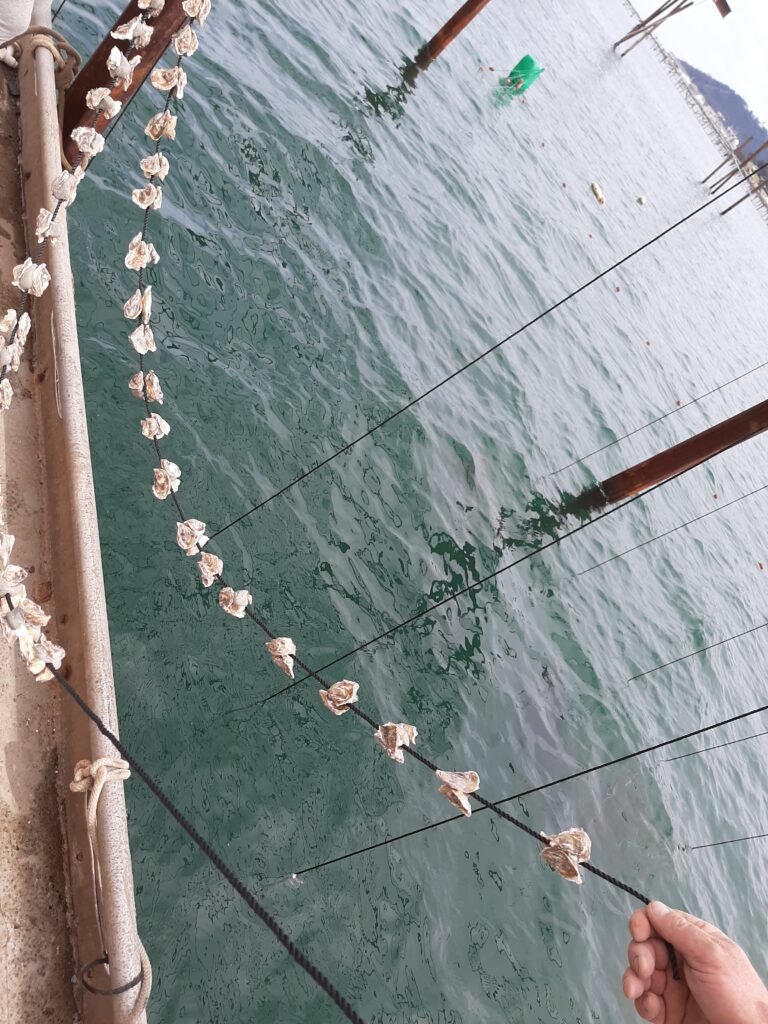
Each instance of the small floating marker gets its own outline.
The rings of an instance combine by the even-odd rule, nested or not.
[[[683,403],[682,400],[678,399],[676,402],[677,407],[682,407]]]
[[[719,500],[719,494],[718,492],[714,492],[713,494],[713,498],[716,500]]]
[[[562,182],[562,186],[563,188],[567,188],[567,184],[566,182]]]
[[[636,201],[640,206],[645,205],[647,201],[645,196],[641,195],[637,197]]]
[[[651,343],[648,339],[647,341],[646,339],[645,344],[647,347],[651,347]]]
[[[606,201],[605,197],[600,187],[596,182],[592,182],[590,187],[595,197],[600,205],[604,205]]]
[[[620,286],[616,286],[615,289],[616,293],[620,293],[621,292],[621,288]]]
[[[764,571],[765,567],[764,563],[761,562],[757,562],[758,566],[761,571]]]

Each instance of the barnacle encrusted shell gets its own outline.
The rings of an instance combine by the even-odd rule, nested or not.
[[[128,40],[133,41],[134,45],[137,49],[142,49],[146,47],[151,39],[154,29],[146,23],[141,16],[136,16],[110,32],[112,38],[120,40]]]
[[[296,651],[296,646],[294,641],[288,637],[276,637],[266,643],[267,648],[275,665],[280,668],[292,679],[294,678],[293,668]]]
[[[120,110],[122,106],[122,102],[111,98],[110,89],[101,86],[100,88],[92,89],[86,94],[86,104],[90,109],[100,111],[108,120],[113,118]]]
[[[0,366],[7,366],[12,372],[17,372],[20,365],[20,360],[23,353],[23,345],[17,342],[10,345],[0,347]]]
[[[252,595],[246,590],[235,590],[230,587],[223,587],[218,596],[218,602],[220,607],[229,614],[238,618],[244,618],[245,614],[245,610],[252,602]]]
[[[14,605],[26,597],[26,592],[22,582],[28,577],[28,571],[19,565],[7,564],[0,573],[0,599],[5,598],[8,594],[13,600]],[[0,614],[2,614],[2,609],[7,608],[7,601],[0,600]]]
[[[165,4],[165,0],[138,0],[138,9],[148,11],[146,17],[150,18],[158,16],[163,11]]]
[[[24,311],[17,319],[17,311],[10,308],[0,320],[0,340],[6,343],[10,343],[11,339],[23,346],[26,342],[31,326],[31,320],[28,314]]]
[[[161,207],[162,199],[162,187],[149,183],[143,188],[137,188],[132,191],[132,201],[138,206],[143,209],[157,210]]]
[[[140,399],[144,399],[146,390],[146,399],[151,402],[156,402],[162,405],[164,397],[159,380],[155,372],[150,370],[145,376],[141,371],[134,374],[130,379],[128,383],[129,388],[134,396]]]
[[[6,341],[9,339],[17,325],[17,313],[15,309],[8,309],[6,313],[0,320],[0,336]]]
[[[144,324],[148,323],[151,317],[152,301],[152,286],[147,286],[142,290],[137,288],[130,298],[124,303],[124,314],[127,319],[136,319],[140,315]]]
[[[3,567],[7,566],[15,541],[15,536],[10,534],[0,533],[0,563]]]
[[[540,855],[546,864],[564,878],[576,884],[582,884],[583,880],[579,871],[579,864],[588,861],[591,855],[591,840],[587,833],[581,828],[572,828],[552,836],[542,832],[542,837],[547,840],[548,845],[543,848]]]
[[[71,137],[77,146],[79,151],[85,155],[91,157],[101,153],[104,147],[105,142],[104,137],[93,128],[85,127],[76,127],[71,133]]]
[[[53,220],[53,211],[43,207],[39,211],[36,221],[35,228],[35,233],[38,244],[41,244],[47,237],[53,245],[57,239],[58,233],[58,226]]]
[[[28,256],[23,263],[13,268],[13,284],[22,291],[26,291],[36,297],[41,296],[50,283],[50,276],[45,263],[35,264]]]
[[[142,58],[139,54],[129,58],[117,47],[112,47],[106,63],[107,69],[115,85],[121,86],[125,92],[132,83],[135,67],[140,63]]]
[[[42,634],[35,640],[28,633],[19,637],[19,646],[20,652],[26,663],[28,670],[35,676],[37,681],[41,682],[51,680],[54,676],[48,667],[49,663],[57,670],[61,667],[65,654],[64,649],[49,640]]]
[[[176,66],[171,68],[156,68],[151,75],[151,82],[154,87],[161,91],[169,91],[175,88],[177,99],[183,98],[184,93],[187,83],[187,75],[183,68]]]
[[[199,41],[196,33],[189,24],[187,24],[172,36],[172,41],[175,52],[179,56],[192,56],[197,50],[199,45]]]
[[[157,413],[151,413],[147,418],[141,420],[141,430],[143,435],[150,439],[159,439],[169,434],[171,429],[169,424]]]
[[[125,264],[128,269],[137,271],[145,268],[151,263],[156,265],[159,261],[159,256],[153,244],[142,239],[141,232],[132,238],[129,244],[128,252],[125,258]]]
[[[206,523],[195,519],[189,519],[182,522],[177,522],[177,544],[190,556],[197,554],[208,541],[210,539],[205,535]]]
[[[156,352],[156,347],[152,328],[145,324],[140,324],[129,336],[129,340],[134,349],[140,354],[145,354],[148,352]]]
[[[142,171],[147,179],[157,177],[160,181],[164,180],[169,172],[169,162],[166,156],[159,152],[143,158],[140,162],[140,166]]]
[[[403,746],[410,747],[418,735],[418,731],[415,727],[405,723],[386,723],[379,725],[378,729],[374,734],[374,738],[383,748],[389,757],[399,763],[404,763]]]
[[[177,464],[165,459],[161,459],[160,466],[153,469],[154,479],[152,490],[155,497],[161,500],[166,499],[170,494],[178,491],[180,485],[181,471]]]
[[[201,27],[202,27],[211,10],[211,0],[183,0],[182,5],[183,10],[189,17],[197,20]]]
[[[6,411],[10,406],[13,396],[13,392],[9,379],[5,378],[0,383],[0,411]]]
[[[63,171],[52,180],[51,187],[51,192],[54,197],[62,202],[68,207],[73,203],[76,197],[78,185],[84,176],[84,171],[82,167],[78,166],[73,172]]]
[[[198,567],[201,577],[202,585],[207,588],[212,585],[223,570],[223,561],[217,556],[209,552],[202,552]]]
[[[444,796],[467,817],[471,816],[472,808],[467,795],[478,790],[480,782],[479,776],[475,771],[459,772],[450,772],[437,769],[436,774],[443,784],[439,788],[439,792]]]
[[[326,707],[335,715],[340,716],[348,711],[351,704],[357,703],[359,686],[357,682],[346,680],[342,680],[335,683],[327,690],[320,690],[319,695]]]
[[[150,119],[145,128],[145,134],[155,141],[159,141],[162,138],[175,139],[177,116],[171,115],[168,111],[164,111],[155,115]]]

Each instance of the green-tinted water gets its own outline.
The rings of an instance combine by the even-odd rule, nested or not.
[[[620,2],[568,4],[491,5],[404,98],[391,92],[375,115],[365,95],[398,82],[398,66],[450,12],[450,6],[218,1],[192,62],[161,215],[152,218],[158,371],[172,428],[164,453],[182,466],[185,510],[217,528],[703,200],[700,180],[720,159],[647,47],[619,63],[609,46],[630,24]],[[292,871],[451,813],[426,770],[388,763],[359,722],[326,714],[309,683],[261,708],[259,700],[283,684],[255,627],[224,616],[175,545],[173,512],[151,497],[152,451],[139,432],[140,407],[125,386],[136,367],[120,306],[135,285],[121,259],[142,218],[128,197],[147,147],[142,125],[161,102],[147,91],[136,100],[90,175],[70,219],[94,464],[123,737],[302,946],[371,1022],[630,1021],[619,992],[630,900],[596,879],[571,887],[539,865],[533,841],[486,814],[308,875],[299,887],[286,880]],[[551,470],[758,362],[768,232],[748,203],[727,218],[705,213],[221,539],[227,577],[252,591],[256,612],[318,666],[497,567],[552,528],[541,512],[559,498],[757,400],[766,378],[758,374],[553,479]],[[362,706],[378,719],[414,722],[422,751],[447,768],[479,770],[484,794],[492,799],[763,702],[762,634],[627,685],[631,675],[765,619],[763,496],[580,578],[575,572],[762,483],[758,439],[339,666],[338,675],[360,681]],[[759,741],[667,765],[652,757],[534,796],[512,810],[547,832],[579,823],[593,835],[595,863],[644,890],[718,920],[765,966],[762,902],[767,888],[756,850],[741,846],[686,855],[678,846],[765,829]],[[336,1022],[339,1016],[134,780],[127,789],[141,931],[156,970],[151,1022]],[[477,62],[507,67],[528,51],[548,68],[523,102],[494,109],[495,76],[478,72]],[[109,20],[103,4],[68,6],[66,30],[86,52]],[[600,208],[588,188],[594,179],[608,198]]]

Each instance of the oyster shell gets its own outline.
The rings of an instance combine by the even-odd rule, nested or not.
[[[155,467],[153,471],[154,477],[154,482],[152,487],[152,491],[155,497],[161,500],[166,499],[170,494],[178,491],[180,485],[181,471],[177,464],[165,459],[161,459],[160,467]]]
[[[127,319],[137,319],[141,314],[142,322],[146,325],[151,318],[152,300],[152,286],[145,286],[143,290],[137,288],[130,298],[124,303],[124,314]]]
[[[209,538],[205,535],[206,523],[195,519],[189,519],[182,522],[177,522],[177,543],[185,552],[189,556],[199,553],[204,545],[208,542]]]
[[[149,371],[145,376],[140,370],[129,379],[128,386],[134,396],[140,399],[144,399],[146,390],[146,399],[151,402],[158,402],[158,404],[163,404],[163,393],[161,389],[159,380],[154,371]]]
[[[540,856],[549,867],[567,880],[576,884],[582,884],[583,880],[579,870],[579,864],[588,861],[591,855],[591,839],[583,829],[577,828],[572,828],[552,836],[542,832],[542,837],[547,840],[548,845],[542,849]]]
[[[230,615],[242,619],[245,615],[245,610],[252,602],[252,595],[246,590],[235,590],[230,587],[223,587],[219,593],[218,598],[219,606]]]
[[[74,172],[63,171],[52,180],[51,187],[51,192],[54,197],[68,207],[73,203],[76,197],[78,186],[84,176],[84,171],[82,167],[78,166]]]
[[[152,328],[145,324],[140,324],[129,336],[129,340],[134,349],[140,354],[145,354],[148,352],[156,352],[156,347]]]
[[[128,252],[125,258],[125,264],[128,269],[137,271],[145,268],[150,264],[157,264],[159,261],[159,256],[153,244],[142,239],[141,232],[133,237],[129,244]]]
[[[138,9],[148,11],[146,18],[152,18],[158,16],[163,11],[165,4],[165,0],[138,0]]]
[[[143,158],[140,162],[140,166],[142,171],[147,179],[151,179],[157,177],[161,182],[165,179],[169,171],[169,163],[167,157],[162,153],[159,152]]]
[[[110,32],[111,37],[115,39],[133,41],[135,48],[140,49],[144,49],[148,44],[151,39],[154,29],[146,23],[142,16],[136,16]]]
[[[294,678],[293,668],[296,651],[296,646],[294,641],[288,637],[276,637],[265,644],[271,656],[273,663],[280,668],[292,679]]]
[[[57,670],[61,667],[65,654],[64,649],[48,640],[42,632],[36,640],[27,634],[19,637],[19,644],[20,652],[26,663],[28,670],[34,675],[39,682],[48,681],[54,677],[47,665],[51,664]]]
[[[211,586],[216,581],[216,577],[220,575],[223,570],[223,561],[217,556],[209,552],[203,552],[198,566],[201,577],[202,585],[207,588]]]
[[[83,127],[76,127],[71,133],[71,137],[77,146],[80,152],[89,157],[95,156],[102,152],[105,142],[104,137],[93,128]]]
[[[480,783],[479,776],[475,771],[459,772],[450,772],[437,769],[436,774],[443,784],[438,790],[444,796],[467,817],[471,816],[472,808],[467,796],[478,789]]]
[[[342,680],[335,683],[327,690],[320,690],[319,695],[326,707],[335,715],[339,716],[344,714],[348,711],[351,704],[357,703],[359,686],[357,682],[346,680]]]
[[[211,11],[211,0],[182,0],[182,8],[189,17],[196,19],[201,28]]]
[[[132,190],[132,201],[142,209],[159,210],[162,203],[162,188],[149,182],[144,188]]]
[[[113,118],[120,110],[122,106],[122,102],[112,98],[110,89],[103,87],[90,90],[86,95],[86,104],[90,109],[100,111],[108,120]]]
[[[139,54],[129,58],[116,45],[111,50],[106,62],[107,70],[113,80],[113,85],[121,87],[125,92],[130,87],[135,69],[142,59]]]
[[[166,436],[170,433],[170,426],[158,413],[152,413],[145,419],[141,420],[141,431],[144,436],[150,439],[159,439]]]
[[[15,536],[10,534],[0,533],[0,564],[4,567],[6,566],[15,542]]]
[[[45,263],[35,264],[28,256],[23,263],[13,268],[13,284],[22,291],[26,291],[36,297],[41,296],[50,283],[50,275]]]
[[[43,207],[39,212],[36,220],[35,231],[36,237],[38,244],[42,244],[47,237],[53,245],[57,239],[58,235],[58,227],[53,220],[53,211]]]
[[[15,309],[8,309],[6,313],[0,320],[0,336],[7,341],[13,333],[18,321],[17,318],[17,313]]]
[[[0,383],[0,411],[6,411],[10,406],[13,395],[13,391],[10,383],[6,377]]]
[[[7,366],[12,372],[18,372],[20,361],[23,351],[23,345],[17,342],[0,348],[0,366]]]
[[[177,116],[171,114],[166,110],[151,117],[145,128],[145,134],[155,141],[159,141],[162,138],[175,139]]]
[[[178,56],[191,56],[198,50],[199,42],[196,32],[192,28],[190,24],[187,24],[172,36],[172,43],[175,51]]]
[[[402,747],[410,747],[418,735],[418,730],[413,726],[403,723],[385,723],[380,725],[378,729],[374,734],[374,738],[383,748],[389,757],[399,763],[405,762]]]
[[[175,89],[175,94],[178,99],[182,99],[187,83],[187,75],[183,68],[176,66],[171,68],[156,68],[151,75],[151,84],[160,91],[169,91]]]

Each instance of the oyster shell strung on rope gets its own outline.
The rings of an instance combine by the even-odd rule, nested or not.
[[[52,180],[51,187],[51,192],[53,196],[67,207],[71,205],[76,199],[77,189],[84,176],[84,171],[82,167],[78,166],[73,172],[63,171]]]
[[[160,91],[169,91],[175,89],[175,97],[182,100],[187,83],[187,75],[184,69],[178,66],[170,68],[157,68],[152,71],[151,76],[151,84]]]
[[[23,291],[27,292],[36,297],[41,296],[48,286],[51,279],[46,264],[35,264],[28,256],[23,263],[13,268],[13,285]]]
[[[389,757],[399,763],[404,763],[404,756],[401,747],[411,747],[418,735],[418,730],[413,726],[403,723],[385,723],[380,725],[374,734],[374,738],[383,748]]]
[[[572,828],[552,836],[542,832],[541,835],[549,844],[542,849],[540,856],[549,867],[567,880],[577,884],[582,884],[583,880],[579,870],[579,864],[588,861],[591,855],[591,839],[583,829],[577,828]]]
[[[53,211],[43,207],[39,211],[36,221],[35,228],[35,233],[38,244],[42,244],[45,239],[48,239],[52,245],[58,240],[60,228],[58,224],[53,221]]]
[[[12,386],[7,378],[4,378],[0,383],[0,411],[6,411],[10,406],[12,400],[13,394]]]
[[[229,614],[238,618],[244,618],[245,614],[245,610],[252,602],[252,595],[246,590],[235,590],[230,587],[223,587],[218,596],[218,602],[220,607]]]
[[[80,152],[89,157],[97,155],[103,151],[105,142],[104,137],[92,127],[77,127],[71,131],[71,137]]]
[[[200,572],[202,585],[207,588],[211,586],[215,582],[217,577],[223,572],[223,561],[217,556],[209,552],[202,552],[198,567]]]
[[[0,347],[0,367],[7,367],[13,372],[18,372],[23,351],[23,345],[15,341],[13,344]]]
[[[335,683],[327,690],[319,690],[319,695],[324,704],[334,715],[339,716],[344,714],[348,711],[351,704],[357,703],[358,699],[359,683],[348,680],[342,680]]]
[[[158,152],[149,156],[142,158],[140,162],[141,169],[145,177],[149,180],[156,177],[162,182],[169,172],[170,166],[167,157],[162,153]]]
[[[132,82],[135,69],[142,59],[139,54],[129,58],[116,45],[111,50],[106,62],[106,66],[114,85],[121,87],[123,91],[127,91]]]
[[[177,543],[185,552],[189,557],[199,553],[204,545],[208,542],[209,538],[205,535],[206,523],[195,519],[188,519],[182,522],[177,522],[177,531],[176,535]]]
[[[146,399],[151,402],[156,402],[163,405],[163,395],[158,376],[151,370],[145,375],[140,370],[132,376],[128,382],[128,386],[134,396],[143,400],[146,392]]]
[[[172,42],[174,50],[178,56],[192,56],[197,50],[199,45],[199,41],[196,33],[189,24],[187,24],[172,36]]]
[[[160,500],[166,499],[170,494],[178,491],[180,485],[181,471],[177,464],[165,459],[161,459],[160,467],[153,468],[154,482],[152,488],[153,495]]]
[[[156,210],[160,209],[162,202],[162,187],[149,183],[143,188],[139,188],[132,190],[132,201],[142,209]]]
[[[145,134],[155,141],[159,141],[162,137],[174,140],[176,136],[176,130],[177,116],[171,114],[167,111],[163,111],[150,118],[145,128]]]
[[[195,19],[202,28],[211,10],[211,0],[182,0],[182,8],[189,17]]]
[[[20,652],[26,663],[28,670],[36,677],[36,681],[41,682],[48,681],[54,678],[52,673],[48,667],[49,663],[57,670],[61,667],[65,654],[64,649],[47,639],[46,635],[41,633],[38,639],[34,640],[27,636],[19,637],[19,646]]]
[[[152,301],[152,286],[146,286],[143,290],[138,288],[124,304],[124,316],[129,319],[137,319],[140,315],[144,324],[148,323],[151,317]]]
[[[296,646],[294,641],[288,637],[276,637],[266,643],[265,645],[272,658],[272,662],[281,669],[292,679],[294,678],[293,668],[296,651]]]
[[[108,120],[113,118],[120,110],[122,106],[122,102],[111,97],[110,89],[103,87],[89,90],[86,96],[86,105],[89,109],[100,111]]]
[[[475,771],[457,772],[452,772],[437,769],[435,773],[443,784],[439,788],[439,792],[444,796],[467,817],[471,816],[472,808],[467,796],[478,789],[480,784],[479,776]]]
[[[128,253],[125,258],[125,264],[128,269],[137,271],[146,268],[150,263],[157,264],[160,258],[153,244],[142,239],[141,232],[133,237],[129,243]]]
[[[141,420],[141,431],[144,436],[150,439],[159,439],[166,436],[170,433],[170,426],[158,413],[152,413],[146,418]]]
[[[142,354],[156,351],[156,346],[154,340],[154,335],[152,330],[147,324],[140,324],[129,336],[129,341],[137,353]]]
[[[146,17],[151,18],[158,16],[163,10],[165,6],[165,0],[138,0],[138,8],[147,12]]]
[[[110,32],[111,37],[115,39],[132,41],[136,49],[144,49],[149,43],[154,31],[153,27],[147,24],[142,16],[137,16],[118,26]]]

